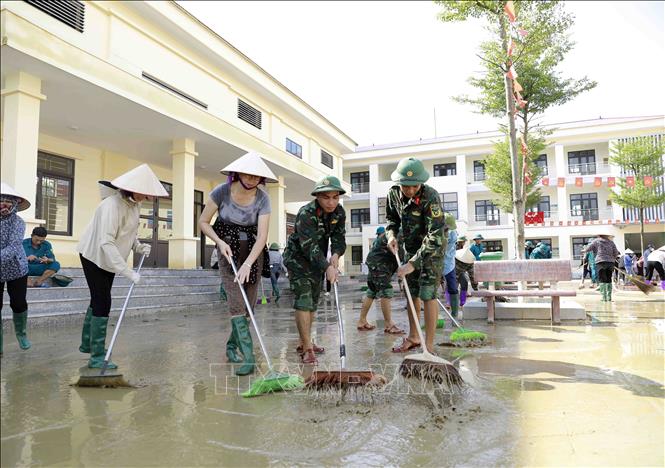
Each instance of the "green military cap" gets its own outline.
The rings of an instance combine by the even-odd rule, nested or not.
[[[479,233],[472,239],[475,240],[484,240],[484,237]]]
[[[447,228],[453,230],[457,228],[456,221],[454,217],[451,213],[445,213],[444,218],[444,222]]]
[[[528,247],[532,247],[534,246],[532,241],[531,240],[527,240],[529,241],[526,241],[525,246]]]
[[[464,241],[468,240],[467,239],[467,238],[464,234],[463,236],[459,236],[457,239],[457,242]]]
[[[279,250],[279,244],[277,243],[272,243],[269,248],[269,250]]]
[[[421,161],[414,158],[403,158],[398,164],[396,169],[391,175],[391,180],[399,185],[408,186],[415,186],[424,183],[429,179],[429,175]]]
[[[317,182],[314,189],[311,193],[312,197],[319,193],[334,191],[338,191],[341,196],[346,193],[342,187],[341,183],[337,177],[333,176],[325,176]]]

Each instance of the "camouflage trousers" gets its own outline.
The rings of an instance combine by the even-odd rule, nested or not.
[[[289,269],[289,273],[290,287],[295,296],[294,303],[294,309],[302,311],[316,312],[321,291],[322,281],[321,282],[322,274],[303,274],[300,272],[295,272]]]
[[[474,264],[465,263],[455,259],[455,269],[457,280],[460,286],[461,290],[468,291],[469,281],[467,280],[467,276],[469,279],[473,290],[478,290],[478,284],[475,280],[474,273]]]
[[[394,295],[394,291],[391,282],[392,274],[381,271],[374,271],[370,270],[367,281],[368,288],[366,293],[367,297],[372,299],[379,298],[392,298]]]
[[[440,256],[433,256],[423,259],[420,269],[417,269],[406,277],[408,286],[412,296],[414,299],[418,298],[424,301],[434,300],[438,297],[437,290],[440,284],[443,266],[443,258]],[[413,255],[407,255],[409,259]]]

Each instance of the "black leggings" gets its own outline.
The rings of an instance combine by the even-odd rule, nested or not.
[[[111,309],[111,291],[115,275],[114,273],[101,269],[94,263],[80,255],[80,258],[83,270],[90,293],[91,300],[90,305],[94,316],[99,317],[108,317]]]
[[[600,283],[612,283],[612,278],[614,270],[615,262],[601,262],[596,264],[596,266],[598,273],[598,278]]]
[[[7,281],[7,288],[10,299],[10,306],[13,313],[22,313],[26,311],[28,307],[26,299],[27,287],[27,275],[13,280]],[[3,297],[5,285],[5,282],[0,282],[0,311],[3,306]]]
[[[646,278],[648,281],[652,281],[654,269],[658,274],[661,281],[665,281],[665,272],[662,263],[658,261],[647,261]]]

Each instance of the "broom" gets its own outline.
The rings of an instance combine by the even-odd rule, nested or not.
[[[451,390],[462,385],[463,381],[459,372],[451,362],[430,353],[427,349],[421,329],[417,325],[416,329],[423,348],[423,352],[407,356],[403,361],[400,367],[400,371],[403,376],[407,378],[415,377],[424,380],[429,380],[441,384],[446,383]],[[404,290],[405,290],[410,310],[415,324],[419,323],[415,308],[407,281],[403,281]],[[396,252],[395,255],[399,265],[399,258]]]
[[[446,308],[437,297],[437,301],[441,307],[457,328],[457,330],[453,331],[450,336],[451,341],[454,345],[466,347],[475,346],[481,346],[487,343],[487,335],[481,332],[463,328],[459,323]]]
[[[625,279],[633,283],[642,292],[647,295],[658,290],[656,286],[649,284],[643,281],[635,275],[629,274],[623,271],[616,267],[613,268],[619,272],[625,275]]]
[[[287,374],[274,371],[272,364],[262,339],[258,326],[243,285],[237,281],[238,273],[233,258],[228,258],[236,277],[236,282],[240,289],[249,315],[257,336],[262,351],[267,363],[268,371],[266,375],[253,381],[248,391],[242,393],[242,397],[252,397],[275,392],[293,390],[301,388],[304,382],[301,376]]]
[[[264,305],[270,302],[270,298],[269,300],[265,295],[265,292],[262,278],[259,279],[261,286],[262,296],[261,298],[257,300],[257,305],[259,304]]]
[[[334,391],[339,390],[343,392],[350,390],[355,390],[366,386],[379,387],[387,383],[387,379],[383,375],[375,374],[370,370],[356,371],[351,371],[345,370],[346,349],[345,344],[344,325],[339,302],[337,283],[335,281],[334,286],[335,303],[337,312],[340,343],[340,355],[341,369],[338,371],[314,371],[310,376],[305,383],[307,389],[311,390],[326,391]]]

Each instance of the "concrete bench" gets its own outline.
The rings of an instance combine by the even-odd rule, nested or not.
[[[505,282],[528,281],[550,282],[569,281],[573,278],[569,260],[520,260],[486,261],[474,262],[474,275],[477,282]],[[469,291],[469,297],[487,297],[488,317],[488,323],[493,323],[495,316],[495,300],[496,296],[511,297],[551,297],[551,319],[553,323],[560,324],[560,296],[576,296],[576,290],[568,291],[556,289],[540,289],[538,290],[510,291],[506,290],[491,290]]]

